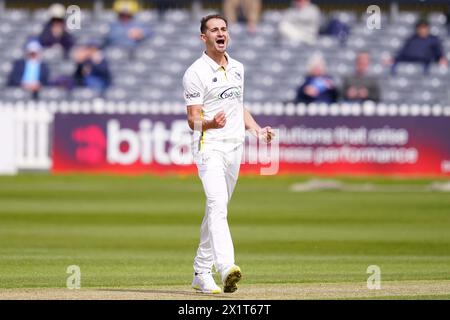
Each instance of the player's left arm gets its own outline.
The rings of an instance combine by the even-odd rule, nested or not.
[[[270,143],[275,134],[270,126],[267,126],[263,128],[260,127],[251,114],[244,106],[244,117],[245,129],[250,131],[251,133],[257,137],[261,137],[268,143]]]

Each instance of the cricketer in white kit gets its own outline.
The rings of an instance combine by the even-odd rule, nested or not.
[[[270,127],[261,128],[243,105],[244,81],[244,69],[241,63],[231,58],[226,52],[229,39],[227,19],[219,15],[211,15],[203,18],[201,22],[201,39],[205,44],[206,49],[202,56],[187,69],[183,78],[184,96],[186,101],[189,127],[194,131],[193,155],[206,197],[205,215],[201,227],[200,242],[194,262],[194,278],[191,286],[202,293],[222,293],[221,289],[216,285],[212,273],[213,265],[221,277],[224,292],[233,292],[237,290],[237,282],[243,277],[240,268],[235,264],[233,243],[227,220],[227,206],[237,181],[242,155],[246,129],[270,143],[274,133]]]

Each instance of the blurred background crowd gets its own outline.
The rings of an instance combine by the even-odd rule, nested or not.
[[[199,23],[201,16],[214,12],[221,12],[228,18],[231,35],[230,54],[245,64],[246,72],[246,100],[250,102],[270,102],[321,103],[373,101],[391,103],[448,104],[450,100],[448,62],[450,55],[450,20],[446,1],[381,1],[380,28],[371,28],[367,22],[371,15],[366,10],[368,3],[355,5],[355,1],[312,1],[308,0],[278,1],[249,0],[193,1],[162,0],[156,1],[117,0],[81,3],[80,28],[71,29],[67,21],[70,15],[66,3],[50,3],[44,7],[23,8],[17,1],[0,1],[0,78],[2,82],[0,96],[3,101],[34,99],[47,100],[88,100],[98,97],[119,101],[183,102],[181,78],[185,70],[202,53],[202,44],[199,38]]]

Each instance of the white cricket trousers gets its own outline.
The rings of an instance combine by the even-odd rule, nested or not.
[[[200,151],[195,157],[195,161],[197,165],[199,176],[202,182],[206,198],[206,204],[205,213],[201,227],[200,242],[194,262],[194,271],[197,273],[211,272],[213,266],[221,274],[234,264],[234,249],[227,219],[227,205],[230,200],[238,178],[243,148],[241,144],[226,152],[217,150],[205,151]]]

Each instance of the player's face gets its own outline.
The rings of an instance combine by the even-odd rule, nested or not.
[[[206,25],[207,25],[207,29],[206,33],[201,35],[202,39],[205,43],[206,47],[208,51],[212,50],[217,52],[224,53],[226,50],[228,45],[229,37],[228,29],[225,22],[221,19],[214,18],[208,21]]]

